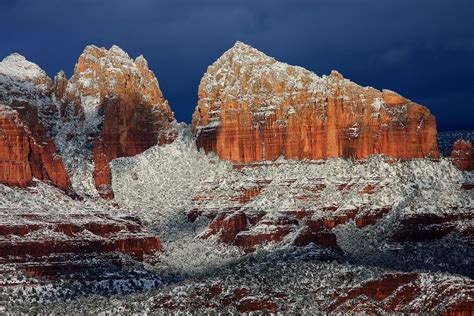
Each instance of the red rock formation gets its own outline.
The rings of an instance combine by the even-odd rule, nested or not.
[[[356,217],[355,220],[356,225],[358,228],[362,228],[374,224],[385,215],[391,211],[391,207],[383,207],[385,208],[375,209],[370,210],[367,212],[363,212]]]
[[[238,234],[235,239],[233,245],[243,248],[246,253],[255,251],[257,246],[262,245],[273,242],[278,242],[282,241],[284,237],[290,233],[290,229],[287,227],[278,227],[269,231],[265,231],[251,232],[244,234]]]
[[[0,139],[0,181],[1,183],[13,186],[27,186],[32,180],[32,173],[29,160],[30,144],[26,127],[21,124],[20,122],[18,113],[9,107],[2,106],[0,110],[0,129],[2,133],[2,137]]]
[[[63,97],[66,91],[68,82],[67,78],[64,72],[60,71],[56,76],[54,79],[54,84],[53,88],[54,94],[57,100],[61,100]]]
[[[273,181],[266,179],[253,179],[248,183],[237,183],[237,187],[230,187],[224,196],[214,196],[212,189],[193,197],[194,208],[188,213],[189,220],[193,222],[200,216],[205,216],[213,221],[208,228],[200,237],[207,238],[216,235],[219,241],[240,247],[246,252],[254,252],[257,247],[270,243],[280,243],[293,232],[293,245],[299,247],[305,246],[311,243],[324,247],[337,247],[336,236],[331,230],[338,225],[346,223],[354,218],[360,228],[375,223],[388,212],[390,208],[375,209],[362,205],[353,208],[339,210],[339,206],[330,206],[315,210],[308,210],[302,209],[275,211],[255,211],[245,206],[265,191],[267,187]],[[310,202],[319,201],[321,193],[326,187],[325,178],[316,178],[304,183],[303,192],[294,193],[293,198]],[[349,194],[353,186],[369,187],[373,190],[381,189],[380,178],[357,179],[342,178],[337,180],[337,188]],[[294,187],[295,179],[288,179],[281,184],[286,188]],[[320,212],[326,215],[313,220],[313,215]],[[249,168],[259,168],[253,165],[241,167],[240,171]],[[212,183],[210,187],[215,189],[218,183]],[[216,203],[220,205],[219,209],[214,207]]]
[[[220,158],[236,162],[248,162],[264,160],[274,160],[280,156],[290,159],[323,159],[332,157],[365,158],[373,153],[403,159],[427,157],[439,158],[436,137],[436,122],[428,109],[387,90],[381,91],[368,87],[362,87],[343,78],[341,74],[333,71],[330,76],[320,78],[310,71],[278,62],[255,49],[242,43],[238,42],[209,68],[199,84],[199,100],[193,118],[194,130],[197,136],[197,145],[207,151],[216,152]]]
[[[472,220],[469,206],[444,208],[442,213],[431,213],[427,210],[406,213],[393,219],[393,206],[380,204],[379,198],[384,195],[384,190],[391,187],[396,179],[384,178],[375,174],[350,177],[344,172],[340,175],[334,174],[330,178],[324,177],[305,178],[303,182],[295,178],[275,178],[270,180],[265,170],[271,170],[275,164],[256,164],[243,165],[234,172],[241,174],[238,181],[228,181],[228,178],[218,178],[206,183],[192,200],[193,204],[188,214],[189,220],[193,222],[200,216],[206,217],[212,221],[208,228],[200,237],[207,238],[215,235],[217,240],[227,244],[240,247],[246,252],[253,252],[259,247],[270,243],[279,244],[290,244],[300,247],[313,243],[323,247],[339,247],[333,229],[350,222],[360,229],[367,229],[371,225],[380,225],[380,222],[392,217],[395,225],[390,231],[390,240],[395,243],[428,242],[453,234],[470,243],[474,229],[470,224]],[[292,201],[289,205],[272,204],[268,209],[260,209],[259,205],[275,197]],[[337,192],[338,197],[333,197],[332,204],[327,204],[325,194]],[[470,184],[464,184],[464,189],[470,189]],[[285,163],[290,166],[302,164]],[[359,161],[358,164],[366,164],[366,161]],[[352,200],[347,206],[347,198]],[[261,167],[259,172],[252,172]],[[454,186],[453,190],[461,190]]]
[[[348,295],[341,297],[334,301],[333,305],[329,308],[334,311],[345,302],[360,296],[365,296],[371,299],[371,300],[380,302],[384,300],[402,287],[416,280],[418,276],[417,274],[386,274],[379,279],[367,282],[359,287],[349,291]],[[405,304],[416,297],[405,296],[401,302],[397,302],[395,305],[399,306]]]
[[[57,114],[57,109],[51,97],[52,89],[52,82],[43,70],[36,65],[28,61],[22,55],[14,54],[5,58],[0,64],[0,129],[1,134],[0,143],[0,182],[8,185],[24,187],[31,183],[33,177],[38,179],[51,181],[54,185],[64,190],[70,191],[70,181],[61,158],[57,153],[56,147],[49,135]]]
[[[295,274],[293,280],[275,273],[272,280],[264,270],[243,270],[243,275],[231,275],[221,276],[223,280],[213,284],[198,282],[188,282],[185,286],[175,287],[158,292],[153,298],[152,311],[156,313],[166,313],[170,310],[177,310],[181,313],[204,313],[218,309],[231,314],[234,308],[243,313],[267,314],[271,312],[279,314],[299,314],[307,312],[306,307],[313,306],[317,312],[327,314],[352,314],[356,313],[371,314],[419,314],[442,313],[442,315],[471,315],[474,310],[472,291],[473,282],[467,278],[463,279],[455,277],[441,276],[430,276],[426,274],[393,272],[378,273],[363,276],[360,272],[351,271],[347,264],[341,269],[334,265],[329,274],[317,276],[321,278],[330,278],[332,282],[326,282],[322,285],[315,280],[310,279],[318,272],[312,271],[311,276],[305,277],[304,269]],[[297,304],[296,298],[308,304]],[[281,277],[284,282],[274,282]],[[249,278],[249,273],[255,277]],[[180,295],[175,294],[179,290]]]
[[[12,107],[3,106],[0,110],[0,130],[3,134],[0,140],[0,182],[8,185],[24,187],[31,183],[34,177],[40,180],[47,180],[52,182],[56,186],[66,191],[71,190],[69,177],[65,169],[61,158],[57,153],[56,148],[51,139],[47,136],[45,128],[39,122],[36,109],[27,103],[17,103],[15,102]]]
[[[453,164],[457,166],[460,170],[465,171],[469,171],[474,170],[474,149],[472,143],[468,141],[462,140],[457,140],[453,145],[453,149],[451,153],[451,157]]]
[[[336,236],[334,233],[326,231],[314,231],[308,228],[302,231],[296,238],[293,244],[298,247],[302,247],[310,244],[311,243],[325,247],[337,247],[337,241]]]
[[[220,239],[226,243],[230,243],[234,240],[238,233],[247,229],[247,218],[243,212],[237,212],[225,217],[222,222],[222,229]]]
[[[167,133],[166,130],[174,120],[174,116],[162,94],[156,76],[149,70],[146,60],[141,56],[133,60],[122,50],[114,45],[110,50],[93,46],[88,46],[78,60],[73,75],[69,81],[66,89],[63,93],[61,81],[57,79],[58,85],[57,95],[62,97],[62,112],[66,120],[78,117],[83,121],[86,128],[86,133],[96,139],[92,153],[95,163],[94,178],[96,187],[101,195],[108,198],[113,197],[109,164],[111,160],[120,157],[132,156],[142,152],[155,144],[163,144],[171,142],[175,137],[173,133]]]

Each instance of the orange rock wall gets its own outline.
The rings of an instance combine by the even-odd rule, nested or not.
[[[32,180],[32,172],[28,158],[30,151],[30,146],[29,137],[25,127],[18,122],[18,114],[13,111],[2,111],[0,114],[0,131],[2,134],[0,138],[0,182],[7,185],[14,186],[19,186],[23,187],[29,184]]]
[[[158,237],[148,232],[132,217],[115,217],[111,214],[94,212],[87,214],[79,213],[57,214],[51,214],[47,212],[36,212],[32,217],[30,213],[19,213],[12,209],[0,215],[0,264],[7,265],[15,264],[15,269],[19,269],[36,276],[53,276],[61,272],[72,272],[94,268],[99,268],[104,263],[120,265],[124,264],[122,260],[116,260],[114,255],[122,253],[130,255],[133,259],[143,261],[146,255],[154,256],[156,252],[162,251],[161,242]],[[48,230],[52,233],[30,238],[36,231]]]
[[[451,153],[451,157],[453,164],[457,166],[460,170],[465,171],[469,171],[474,170],[474,150],[473,146],[471,142],[462,140],[459,140],[454,143],[452,152]]]
[[[8,185],[24,187],[31,183],[33,177],[38,179],[51,181],[54,185],[64,190],[70,190],[70,181],[61,158],[57,153],[56,148],[51,138],[47,136],[45,129],[38,120],[37,109],[27,103],[16,103],[0,112],[0,131],[3,135],[0,138],[0,164],[1,168],[0,177],[0,182]]]

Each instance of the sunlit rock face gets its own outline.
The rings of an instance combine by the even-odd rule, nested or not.
[[[436,121],[428,109],[388,90],[380,91],[370,87],[362,87],[346,79],[335,70],[328,76],[321,77],[303,68],[284,64],[245,44],[238,42],[209,67],[201,81],[198,93],[199,100],[193,118],[194,131],[197,136],[197,145],[207,152],[213,151],[221,158],[236,162],[247,162],[276,159],[280,156],[290,159],[320,159],[340,157],[361,159],[373,154],[379,154],[402,159],[430,157],[435,158],[439,157],[436,139]]]
[[[29,140],[26,129],[18,121],[18,113],[7,107],[3,106],[0,111],[0,126],[3,135],[0,139],[0,148],[1,170],[0,181],[5,184],[10,185],[25,186],[31,182],[32,178],[32,173],[28,159],[29,149]]]
[[[83,124],[85,136],[95,141],[92,150],[94,165],[94,179],[97,190],[103,197],[112,198],[113,194],[110,185],[110,173],[109,162],[117,157],[132,156],[142,152],[155,144],[162,144],[171,142],[174,138],[173,132],[166,132],[174,120],[174,116],[167,102],[164,98],[155,75],[150,71],[146,60],[141,56],[133,60],[123,50],[116,46],[109,49],[87,46],[77,63],[72,76],[65,89],[63,75],[58,75],[56,93],[61,99],[61,112],[65,122],[79,118]]]
[[[474,150],[471,142],[463,140],[457,140],[453,145],[453,149],[451,153],[451,157],[452,161],[460,170],[465,171],[469,171],[474,170]]]
[[[69,178],[61,158],[58,154],[54,143],[50,136],[58,116],[58,111],[52,96],[53,86],[51,80],[42,69],[19,54],[12,54],[0,62],[0,142],[0,182],[7,185],[24,187],[30,184],[34,178],[50,181],[54,185],[66,191],[70,191],[71,187]]]

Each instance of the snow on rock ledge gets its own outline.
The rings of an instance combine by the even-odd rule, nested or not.
[[[37,109],[27,103],[20,103],[14,102],[10,106],[0,105],[0,129],[2,133],[0,140],[0,182],[8,185],[24,187],[30,184],[34,177],[41,180],[49,180],[54,185],[65,191],[72,193],[70,181],[61,158],[57,153],[56,148],[53,142],[47,135],[45,129],[38,120]]]

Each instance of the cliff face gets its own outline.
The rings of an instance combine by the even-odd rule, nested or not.
[[[1,168],[0,181],[4,184],[23,187],[29,184],[32,180],[32,173],[28,157],[30,150],[29,138],[25,127],[19,122],[18,113],[10,108],[3,105],[0,110],[0,128],[2,132],[2,136],[0,139],[0,162]]]
[[[235,46],[222,55],[207,71],[201,81],[198,94],[199,100],[193,118],[193,125],[197,138],[197,144],[207,152],[214,151],[220,158],[238,162],[249,162],[263,160],[273,160],[281,156],[290,159],[322,159],[334,157],[364,158],[372,154],[383,154],[387,156],[404,159],[428,157],[439,158],[436,140],[436,121],[427,108],[416,104],[391,91],[381,91],[368,87],[362,87],[346,79],[340,74],[334,71],[328,76],[319,77],[308,70],[278,62],[274,59],[245,44],[237,42]]]
[[[31,183],[33,177],[42,180],[49,180],[54,185],[66,191],[70,190],[70,181],[61,158],[57,153],[56,147],[49,135],[57,117],[57,109],[51,97],[52,89],[52,82],[38,66],[28,61],[24,57],[17,54],[13,54],[5,58],[0,64],[0,163],[1,167],[0,182],[7,185],[24,187]]]
[[[94,180],[97,189],[102,196],[109,198],[114,197],[110,185],[111,181],[110,176],[109,162],[115,158],[136,155],[156,144],[170,143],[174,138],[173,133],[167,131],[174,120],[174,116],[169,107],[168,102],[164,99],[155,75],[149,70],[146,60],[141,56],[133,60],[122,50],[114,45],[110,50],[93,46],[88,46],[78,60],[73,75],[64,89],[64,76],[60,74],[57,78],[57,96],[61,98],[61,112],[65,121],[79,119],[84,126],[84,130],[88,138],[95,140],[92,151],[94,163]]]
[[[469,171],[474,170],[474,150],[471,142],[463,140],[457,140],[453,145],[453,149],[451,153],[451,157],[453,164],[457,166],[460,170],[465,171]]]

